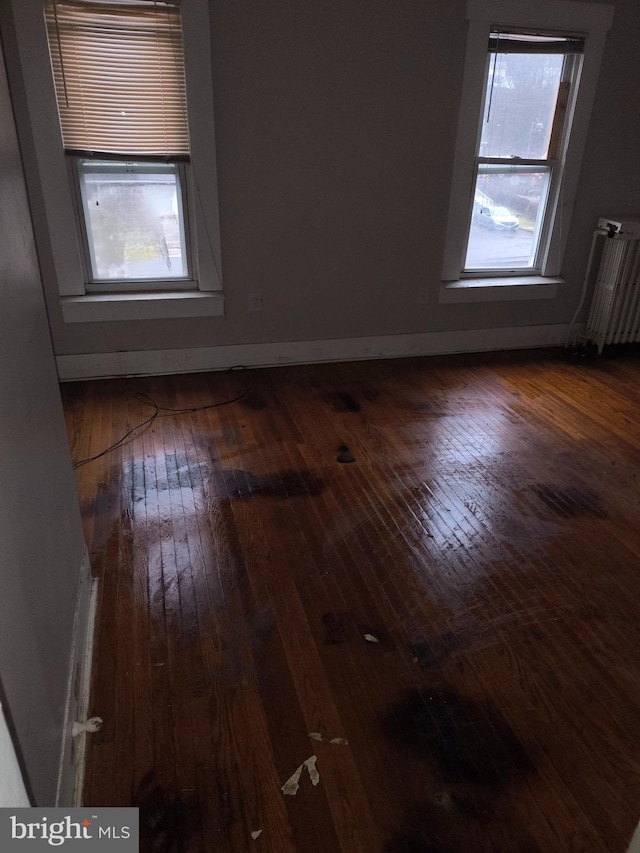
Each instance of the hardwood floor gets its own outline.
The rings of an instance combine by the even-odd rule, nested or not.
[[[90,742],[84,803],[97,806],[140,805],[145,851],[235,851],[498,853],[623,853],[640,815],[640,484],[640,361],[632,356],[575,361],[555,351],[291,367],[254,371],[66,384],[63,393],[74,460],[95,455],[153,412],[131,394],[142,391],[164,407],[196,407],[235,396],[251,381],[246,397],[229,405],[181,415],[162,413],[144,433],[120,449],[77,469],[77,483],[94,572],[101,580],[91,711],[106,723]]]

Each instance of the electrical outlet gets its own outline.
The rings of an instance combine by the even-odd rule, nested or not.
[[[426,287],[421,287],[418,291],[418,300],[417,300],[419,304],[426,304],[429,300],[428,301],[429,289]]]
[[[262,295],[254,293],[249,295],[249,311],[255,313],[262,311]]]

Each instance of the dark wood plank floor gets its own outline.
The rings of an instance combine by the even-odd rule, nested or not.
[[[195,407],[234,396],[249,379],[252,388],[241,401],[219,408],[159,418],[134,442],[77,470],[77,482],[94,572],[101,582],[91,714],[104,717],[104,729],[91,738],[85,795],[86,805],[140,805],[146,851],[241,851],[495,853],[623,852],[640,814],[640,482],[640,360],[632,356],[574,361],[557,351],[278,368],[269,370],[66,384],[63,391],[73,458],[83,459],[105,448],[151,412],[131,394],[144,391],[164,406]],[[297,793],[286,795],[281,788],[302,764]]]

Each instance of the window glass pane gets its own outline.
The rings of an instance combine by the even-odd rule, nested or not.
[[[549,179],[549,171],[533,171],[520,167],[506,171],[504,167],[481,167],[476,186],[465,266],[465,270],[516,269],[532,269],[535,263]]]
[[[563,55],[495,53],[489,56],[489,68],[479,155],[483,157],[518,157],[532,159],[544,159],[547,155],[564,59]]]
[[[93,280],[119,280],[186,278],[188,274],[179,172],[176,165],[99,163],[84,161],[79,166],[81,187],[91,262]]]

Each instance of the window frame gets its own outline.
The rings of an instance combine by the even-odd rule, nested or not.
[[[60,130],[55,89],[50,61],[43,0],[12,0],[12,13],[26,102],[26,110],[38,183],[37,203],[46,223],[46,234],[36,232],[36,237],[46,242],[65,320],[72,322],[80,312],[87,321],[87,302],[96,302],[122,291],[122,318],[141,317],[140,290],[148,292],[149,318],[170,313],[180,316],[179,296],[210,296],[218,299],[190,301],[187,313],[219,314],[223,313],[220,233],[209,15],[208,0],[182,0],[181,7],[190,148],[190,159],[185,168],[187,207],[183,214],[190,223],[192,266],[189,292],[181,285],[171,288],[172,304],[160,305],[157,297],[167,290],[163,283],[137,288],[136,283],[120,280],[125,285],[101,294],[89,285],[81,231],[83,217],[77,202],[76,189],[69,177],[71,155],[65,154]],[[126,306],[126,296],[133,292],[137,303],[132,313]],[[116,319],[112,298],[107,319]],[[73,306],[79,299],[84,302],[81,312]],[[122,162],[136,161],[136,157],[123,157]],[[95,319],[102,319],[98,306]]]
[[[539,0],[534,9],[526,0],[467,0],[468,29],[462,90],[459,112],[441,278],[443,282],[485,279],[486,286],[497,280],[553,277],[560,274],[588,125],[607,31],[613,20],[613,6],[569,0]],[[585,38],[584,52],[571,91],[564,122],[563,137],[558,153],[559,180],[548,189],[546,232],[542,236],[538,268],[510,270],[465,270],[466,252],[476,184],[477,164],[489,55],[488,48],[490,31],[511,29],[530,29],[579,35]]]

